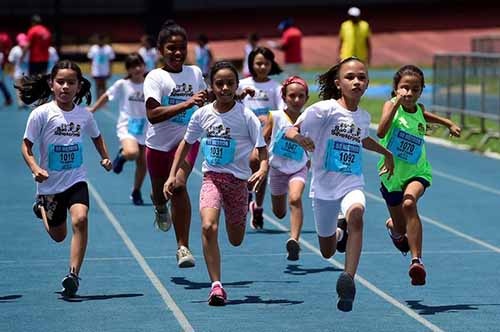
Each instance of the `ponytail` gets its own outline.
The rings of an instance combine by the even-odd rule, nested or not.
[[[47,102],[51,98],[52,92],[49,83],[50,75],[46,74],[36,74],[38,75],[25,76],[23,77],[20,85],[13,86],[18,90],[19,90],[20,98],[26,105],[32,104],[38,101],[37,106]]]
[[[91,89],[91,85],[90,81],[83,77],[82,77],[80,82],[81,86],[80,90],[75,96],[74,100],[75,104],[79,105],[82,101],[84,97],[86,105],[90,105],[90,104],[92,100]]]

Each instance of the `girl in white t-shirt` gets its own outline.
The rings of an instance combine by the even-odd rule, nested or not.
[[[29,50],[23,53],[23,49],[27,44],[28,42],[26,34],[20,32],[16,37],[17,45],[12,48],[9,53],[8,57],[8,61],[14,65],[13,77],[14,79],[15,85],[19,86],[21,85],[23,76],[28,74],[29,64]],[[17,92],[17,103],[20,110],[22,110],[25,106],[21,100],[19,96],[19,92]]]
[[[293,126],[308,98],[308,87],[306,82],[298,76],[291,76],[282,83],[282,97],[285,103],[285,109],[270,112],[268,120],[263,132],[264,137],[269,146],[270,162],[269,181],[271,193],[273,213],[280,219],[286,217],[287,203],[287,193],[290,211],[291,238],[286,242],[287,259],[294,261],[299,259],[300,244],[299,239],[303,221],[302,195],[306,183],[308,170],[308,156],[300,145],[285,138],[286,130]]]
[[[112,73],[111,69],[111,63],[115,58],[115,54],[111,46],[111,45],[106,44],[106,38],[102,35],[97,35],[97,44],[91,46],[88,52],[87,56],[91,61],[91,74],[94,80],[95,80],[97,96],[99,97],[106,92],[106,82],[110,77]]]
[[[162,231],[168,231],[173,221],[178,246],[177,255],[177,262],[179,267],[191,267],[195,266],[195,260],[189,249],[189,231],[191,219],[191,208],[189,196],[186,187],[186,183],[196,159],[199,143],[194,145],[178,170],[175,194],[171,197],[172,207],[172,213],[171,217],[166,205],[167,201],[163,194],[163,187],[168,177],[177,147],[184,136],[189,120],[197,107],[203,106],[207,98],[206,86],[201,71],[197,66],[184,66],[187,55],[187,34],[184,29],[169,19],[163,26],[158,36],[158,48],[164,59],[164,67],[152,70],[146,77],[144,84],[144,93],[146,104],[147,116],[150,123],[146,136],[146,157],[148,170],[152,185],[152,198],[155,209],[155,223]]]
[[[281,95],[281,85],[268,76],[282,73],[281,69],[274,59],[274,54],[270,49],[263,47],[256,47],[250,54],[248,58],[249,69],[252,76],[241,80],[239,84],[239,91],[244,92],[242,101],[244,105],[256,114],[264,127],[267,121],[270,110],[282,110],[284,107],[284,102]],[[263,209],[262,207],[265,195],[265,181],[260,190],[255,196],[255,201],[249,195],[249,207],[251,215],[251,227],[255,229],[262,229],[263,225]],[[257,151],[254,151],[250,158],[250,166],[254,172],[259,168],[259,163]]]
[[[70,213],[73,233],[71,244],[69,273],[62,281],[63,289],[61,295],[71,297],[75,295],[79,286],[79,274],[87,246],[89,198],[86,176],[86,170],[83,164],[84,156],[82,150],[83,134],[87,134],[91,137],[96,148],[101,157],[101,164],[108,172],[112,167],[106,146],[92,114],[79,105],[83,99],[89,104],[91,97],[89,81],[84,78],[78,65],[68,60],[62,60],[54,66],[50,75],[25,78],[23,85],[18,87],[22,101],[28,105],[38,101],[41,105],[32,111],[29,116],[22,144],[22,154],[37,183],[37,201],[33,207],[35,214],[43,220],[45,228],[54,241],[60,242],[65,239],[67,232],[67,209]],[[34,143],[39,143],[40,163],[36,161],[32,150]],[[53,101],[48,101],[53,93]]]
[[[209,305],[225,305],[227,296],[221,284],[221,269],[220,252],[218,244],[218,227],[221,207],[223,207],[226,219],[226,229],[230,243],[238,247],[243,241],[245,232],[248,194],[247,183],[251,184],[258,190],[266,175],[268,166],[267,151],[259,121],[254,114],[240,103],[235,102],[234,98],[238,85],[238,72],[231,63],[223,61],[215,64],[212,68],[210,75],[211,86],[216,97],[216,101],[197,110],[191,119],[186,133],[177,150],[164,191],[165,195],[172,196],[178,179],[177,172],[192,145],[202,138],[201,148],[204,158],[202,169],[204,174],[200,195],[200,211],[202,222],[202,238],[204,255],[212,285],[208,301]],[[253,175],[248,163],[248,159],[253,149],[257,149],[260,161],[260,168]]]
[[[148,35],[141,36],[141,48],[137,51],[142,57],[146,65],[146,72],[149,72],[156,68],[156,65],[159,59],[158,51],[155,46],[155,41],[153,37]]]
[[[134,205],[143,205],[144,203],[142,198],[141,189],[146,173],[145,142],[145,136],[147,129],[147,121],[143,90],[145,70],[145,63],[142,57],[137,53],[130,53],[125,60],[125,65],[128,75],[123,79],[116,81],[97,101],[89,110],[92,114],[109,101],[116,100],[119,102],[119,117],[117,123],[117,135],[121,143],[121,147],[116,157],[113,161],[113,171],[117,174],[121,173],[125,162],[132,160],[136,160],[136,168],[133,188],[130,197]]]
[[[326,258],[331,258],[340,244],[347,246],[344,272],[339,276],[336,287],[339,298],[337,306],[340,311],[351,311],[355,293],[354,277],[358,266],[362,245],[363,218],[365,207],[365,197],[363,192],[364,182],[362,171],[362,148],[377,152],[386,157],[380,173],[392,174],[394,166],[392,154],[369,136],[370,114],[358,107],[361,98],[368,86],[368,74],[365,64],[356,58],[352,57],[344,60],[319,77],[320,96],[323,100],[312,105],[303,112],[293,127],[287,131],[287,138],[292,139],[304,147],[305,151],[312,151],[312,179],[310,196],[313,200],[314,215],[321,253]],[[337,216],[340,209],[347,220],[347,225],[337,227]]]

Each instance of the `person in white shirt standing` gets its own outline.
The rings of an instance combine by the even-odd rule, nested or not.
[[[146,67],[146,74],[156,68],[159,59],[159,55],[158,51],[155,46],[155,41],[153,37],[148,35],[143,35],[141,38],[141,47],[138,52],[144,60]]]
[[[202,236],[204,257],[212,285],[208,301],[208,305],[221,306],[226,304],[227,296],[221,282],[221,265],[218,241],[218,228],[221,209],[224,208],[226,229],[229,241],[234,247],[242,244],[245,233],[247,208],[248,182],[257,190],[265,179],[268,167],[267,149],[262,134],[261,125],[253,112],[234,100],[238,84],[238,72],[230,62],[220,61],[213,66],[210,75],[211,86],[217,100],[197,110],[189,122],[188,128],[177,150],[164,191],[167,196],[175,195],[174,189],[177,181],[177,172],[192,145],[202,138],[201,148],[204,158],[202,169],[203,173],[203,181],[200,193],[200,211],[202,222]],[[248,158],[254,149],[258,150],[260,165],[259,169],[253,175],[248,163]]]
[[[344,60],[319,77],[320,95],[323,100],[316,103],[306,109],[297,120],[295,126],[287,130],[286,137],[300,144],[307,151],[312,151],[312,181],[309,195],[313,200],[313,209],[321,254],[327,259],[333,256],[339,243],[346,242],[344,271],[339,276],[336,287],[338,295],[337,308],[342,311],[351,311],[355,295],[354,278],[358,267],[362,245],[363,218],[365,210],[364,181],[362,169],[362,154],[363,148],[385,155],[385,160],[380,173],[393,174],[394,164],[392,153],[369,136],[370,114],[358,107],[361,98],[368,86],[368,73],[365,64],[356,58],[352,57]],[[337,217],[340,209],[347,220],[347,225],[342,225],[337,222]]]
[[[206,86],[200,69],[196,66],[188,66],[184,65],[187,55],[187,47],[188,43],[186,31],[173,21],[167,20],[158,35],[158,48],[164,59],[164,66],[153,70],[147,74],[144,84],[144,95],[146,103],[146,110],[149,123],[146,139],[146,154],[147,166],[152,185],[152,198],[155,209],[155,223],[160,230],[168,231],[173,222],[178,246],[177,255],[177,263],[180,268],[191,267],[195,266],[195,260],[189,248],[189,232],[191,220],[191,206],[186,184],[196,160],[199,144],[194,144],[190,151],[177,172],[177,179],[175,193],[171,198],[172,216],[167,207],[167,200],[163,193],[163,188],[169,174],[177,147],[184,136],[187,126],[192,115],[197,108],[203,106],[207,99]]]
[[[102,35],[96,35],[97,44],[91,46],[88,52],[87,56],[91,61],[91,74],[94,80],[95,80],[97,96],[98,97],[105,93],[106,89],[106,82],[110,77],[112,73],[111,63],[115,58],[115,54],[110,44],[106,44],[106,38]]]
[[[130,198],[134,205],[144,205],[141,189],[146,173],[145,142],[147,127],[146,107],[145,109],[143,86],[144,86],[145,63],[142,57],[137,53],[130,53],[125,60],[125,67],[127,71],[127,76],[123,79],[116,81],[97,101],[89,110],[92,114],[109,101],[117,100],[119,104],[119,117],[117,123],[117,136],[121,143],[121,147],[116,157],[113,161],[113,170],[116,174],[120,174],[126,161],[136,161],[136,166],[133,189]]]
[[[65,60],[59,62],[54,66],[50,75],[40,75],[25,78],[23,85],[18,87],[22,101],[28,105],[38,101],[43,104],[32,111],[28,119],[21,148],[23,156],[37,184],[37,200],[33,207],[35,214],[42,219],[48,233],[55,242],[62,242],[67,236],[66,218],[69,209],[73,233],[69,266],[69,272],[62,281],[62,296],[73,297],[77,292],[79,285],[79,274],[87,247],[89,198],[82,148],[84,134],[89,134],[101,158],[100,164],[109,172],[112,166],[105,143],[92,114],[79,105],[83,99],[89,104],[91,99],[90,84],[82,75],[80,68],[73,62]],[[32,151],[34,143],[39,143],[40,160],[38,164]],[[53,94],[53,101],[48,100]]]
[[[29,71],[29,50],[23,54],[23,49],[27,44],[28,40],[26,34],[20,32],[16,37],[17,45],[12,48],[9,53],[8,57],[8,61],[14,65],[13,77],[16,86],[21,86],[23,75],[28,75]],[[17,103],[20,110],[24,109],[26,105],[21,101],[19,91],[17,91]]]
[[[208,77],[213,61],[213,56],[208,44],[209,41],[207,36],[203,34],[199,34],[197,42],[198,44],[195,48],[195,56],[197,65],[201,70],[205,79]]]

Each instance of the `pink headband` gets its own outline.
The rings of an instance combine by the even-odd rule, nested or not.
[[[306,81],[300,77],[298,76],[292,76],[290,77],[289,77],[283,81],[281,91],[283,99],[284,98],[286,94],[286,87],[291,84],[295,83],[301,85],[305,88],[306,92],[306,95],[308,95],[308,86]]]

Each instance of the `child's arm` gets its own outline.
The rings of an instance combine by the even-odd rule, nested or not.
[[[268,118],[264,127],[263,132],[263,136],[266,143],[268,145],[270,144],[273,126],[272,115],[273,114],[269,113]]]
[[[260,166],[257,172],[253,173],[249,179],[248,180],[248,184],[249,182],[252,186],[252,190],[256,192],[258,192],[260,188],[262,181],[264,181],[267,173],[268,171],[268,157],[267,146],[262,146],[264,147],[259,147],[257,148],[258,152],[258,157],[260,162]]]
[[[163,192],[166,199],[169,199],[173,195],[173,191],[175,187],[176,181],[176,176],[177,172],[180,167],[181,161],[183,161],[191,148],[192,144],[187,143],[184,138],[180,143],[175,153],[174,160],[171,167],[169,176],[167,180],[164,185]]]
[[[35,181],[40,183],[48,179],[48,172],[40,167],[36,161],[32,151],[33,143],[26,138],[24,138],[21,147],[22,154],[25,161],[28,166],[32,172],[34,177]]]
[[[96,149],[100,155],[101,159],[100,163],[102,167],[109,171],[112,169],[112,163],[110,159],[106,145],[103,138],[102,139],[102,134],[92,139]]]
[[[385,137],[391,126],[393,120],[398,108],[401,104],[400,101],[403,96],[407,94],[407,89],[399,89],[397,92],[396,98],[394,102],[390,100],[385,103],[383,107],[381,118],[378,126],[377,133],[377,137],[381,138]]]
[[[308,137],[304,136],[299,133],[300,129],[300,124],[296,124],[296,125],[290,128],[286,131],[285,136],[286,138],[295,142],[303,147],[305,151],[309,151],[310,152],[314,151],[315,147],[314,142]]]
[[[169,106],[162,106],[158,101],[153,98],[148,98],[146,102],[147,115],[148,121],[152,124],[159,123],[167,120],[175,116],[196,105],[197,106],[202,107],[207,99],[207,90],[201,90],[196,93],[188,100],[178,104]]]
[[[427,111],[424,108],[422,104],[421,107],[423,111],[425,120],[430,123],[434,123],[446,126],[449,130],[450,131],[450,135],[452,135],[456,137],[460,137],[461,132],[461,128],[457,126],[454,122],[449,119],[441,117],[437,115]]]
[[[394,167],[394,162],[392,153],[377,142],[372,138],[368,136],[362,140],[362,144],[365,149],[376,152],[384,156],[384,165],[380,168],[379,176],[388,173],[388,179],[393,175]]]
[[[87,107],[87,110],[92,113],[96,113],[95,112],[109,101],[109,98],[107,94],[105,93],[102,95],[101,95],[94,105],[90,107]]]

